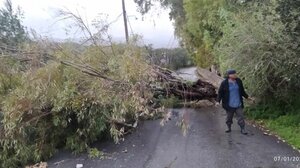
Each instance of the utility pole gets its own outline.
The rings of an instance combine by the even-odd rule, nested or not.
[[[124,21],[125,32],[126,40],[127,44],[129,41],[128,26],[127,23],[127,17],[125,4],[125,0],[122,0],[123,15]]]

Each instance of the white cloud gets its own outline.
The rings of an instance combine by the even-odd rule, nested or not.
[[[27,27],[35,29],[39,34],[55,38],[67,38],[65,31],[66,24],[61,22],[54,24],[57,19],[55,17],[58,9],[67,9],[74,12],[79,12],[82,16],[87,18],[90,21],[97,17],[98,13],[104,13],[109,15],[108,20],[115,20],[122,12],[122,7],[121,0],[51,0],[12,0],[12,4],[20,6],[24,13],[25,17],[24,23]],[[155,47],[170,47],[170,39],[173,40],[174,29],[168,15],[168,11],[159,10],[159,15],[154,13],[146,15],[143,20],[143,18],[140,13],[137,12],[136,5],[132,0],[126,0],[127,13],[129,17],[130,24],[133,32],[142,35],[146,43],[153,43]],[[124,30],[122,16],[111,27],[110,33],[117,39],[124,38]],[[3,5],[4,0],[0,0],[2,3]],[[177,41],[174,46],[177,46]],[[131,28],[129,28],[130,32]]]

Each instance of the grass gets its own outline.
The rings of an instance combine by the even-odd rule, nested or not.
[[[286,107],[286,109],[272,105],[258,105],[255,107],[248,108],[246,109],[247,113],[246,112],[247,116],[251,119],[258,120],[262,120],[264,125],[265,126],[270,130],[285,140],[285,141],[298,149],[300,149],[300,108],[288,109]]]
[[[274,120],[264,120],[266,126],[271,130],[276,133],[290,144],[297,148],[298,149],[300,149],[300,114],[296,115],[297,114],[293,115],[287,115],[281,116],[278,118]]]

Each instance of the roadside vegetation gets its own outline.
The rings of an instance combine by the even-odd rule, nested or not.
[[[299,10],[300,6],[298,0],[216,0],[212,1],[200,0],[163,0],[159,1],[161,6],[170,9],[170,17],[174,22],[176,34],[190,54],[191,54],[195,64],[201,67],[206,68],[212,65],[217,65],[223,74],[228,68],[234,68],[239,72],[239,76],[245,81],[246,88],[251,95],[255,97],[257,104],[249,109],[249,116],[259,120],[265,121],[265,125],[287,140],[291,144],[300,149],[299,127],[300,127],[299,113],[300,77],[300,53],[299,49],[300,39],[300,24],[299,20],[300,14]],[[142,13],[147,13],[151,8],[151,4],[155,3],[155,0],[135,0],[139,6]]]
[[[283,139],[295,147],[299,149],[300,149],[300,122],[299,124],[300,118],[300,113],[299,109],[300,109],[299,105],[300,105],[299,99],[291,104],[290,103],[290,107],[282,106],[278,105],[274,105],[274,103],[266,104],[259,104],[254,107],[248,107],[247,110],[247,114],[249,118],[257,121],[270,130],[273,134],[277,134],[278,135]]]
[[[11,2],[8,0],[5,7],[0,10],[1,32],[0,48],[1,46],[0,66],[0,167],[22,167],[26,164],[39,162],[52,156],[58,149],[63,148],[70,150],[76,153],[89,150],[95,153],[94,149],[89,149],[90,144],[103,138],[111,138],[116,142],[126,134],[129,129],[136,127],[138,120],[155,116],[160,109],[154,108],[153,94],[149,85],[153,79],[151,68],[146,59],[147,53],[145,48],[137,45],[140,38],[133,36],[129,44],[117,44],[112,42],[110,37],[107,33],[108,26],[105,20],[94,24],[96,32],[92,32],[80,16],[67,12],[61,12],[62,19],[68,19],[83,32],[88,35],[83,40],[81,45],[73,42],[55,42],[35,36],[30,37],[22,25],[20,13],[13,10]],[[97,153],[93,155],[101,155]]]
[[[147,46],[140,46],[142,39],[137,35],[132,35],[129,42],[125,44],[113,42],[112,37],[107,33],[109,29],[109,22],[104,19],[98,18],[91,24],[86,22],[79,14],[68,11],[58,11],[58,20],[70,23],[73,28],[77,28],[79,34],[84,36],[80,42],[74,42],[70,41],[58,42],[41,37],[33,32],[29,33],[22,23],[22,13],[19,9],[15,11],[10,0],[6,0],[5,5],[0,11],[0,52],[0,167],[23,167],[27,164],[43,161],[52,156],[60,149],[67,149],[76,154],[81,152],[88,151],[90,157],[104,157],[102,152],[90,147],[93,142],[103,139],[110,139],[115,141],[116,143],[137,126],[139,121],[143,119],[149,119],[161,117],[164,111],[164,107],[172,107],[177,105],[184,89],[198,91],[196,95],[214,97],[214,88],[207,83],[200,81],[194,85],[183,83],[180,79],[173,76],[173,72],[165,68],[175,69],[190,66],[191,62],[185,49],[154,49]],[[194,88],[200,86],[204,89],[200,91]]]

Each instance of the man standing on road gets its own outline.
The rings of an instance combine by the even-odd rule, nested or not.
[[[228,130],[226,130],[226,134],[231,132],[231,127],[234,114],[235,112],[237,119],[239,127],[240,126],[242,134],[247,135],[247,133],[245,130],[245,124],[243,110],[244,105],[243,101],[243,97],[247,99],[249,98],[248,94],[245,92],[243,84],[241,79],[237,77],[236,72],[236,71],[231,69],[227,71],[227,76],[223,82],[221,84],[218,92],[218,96],[217,100],[219,104],[222,100],[222,106],[226,111],[227,115],[226,119],[226,123],[228,128]]]

